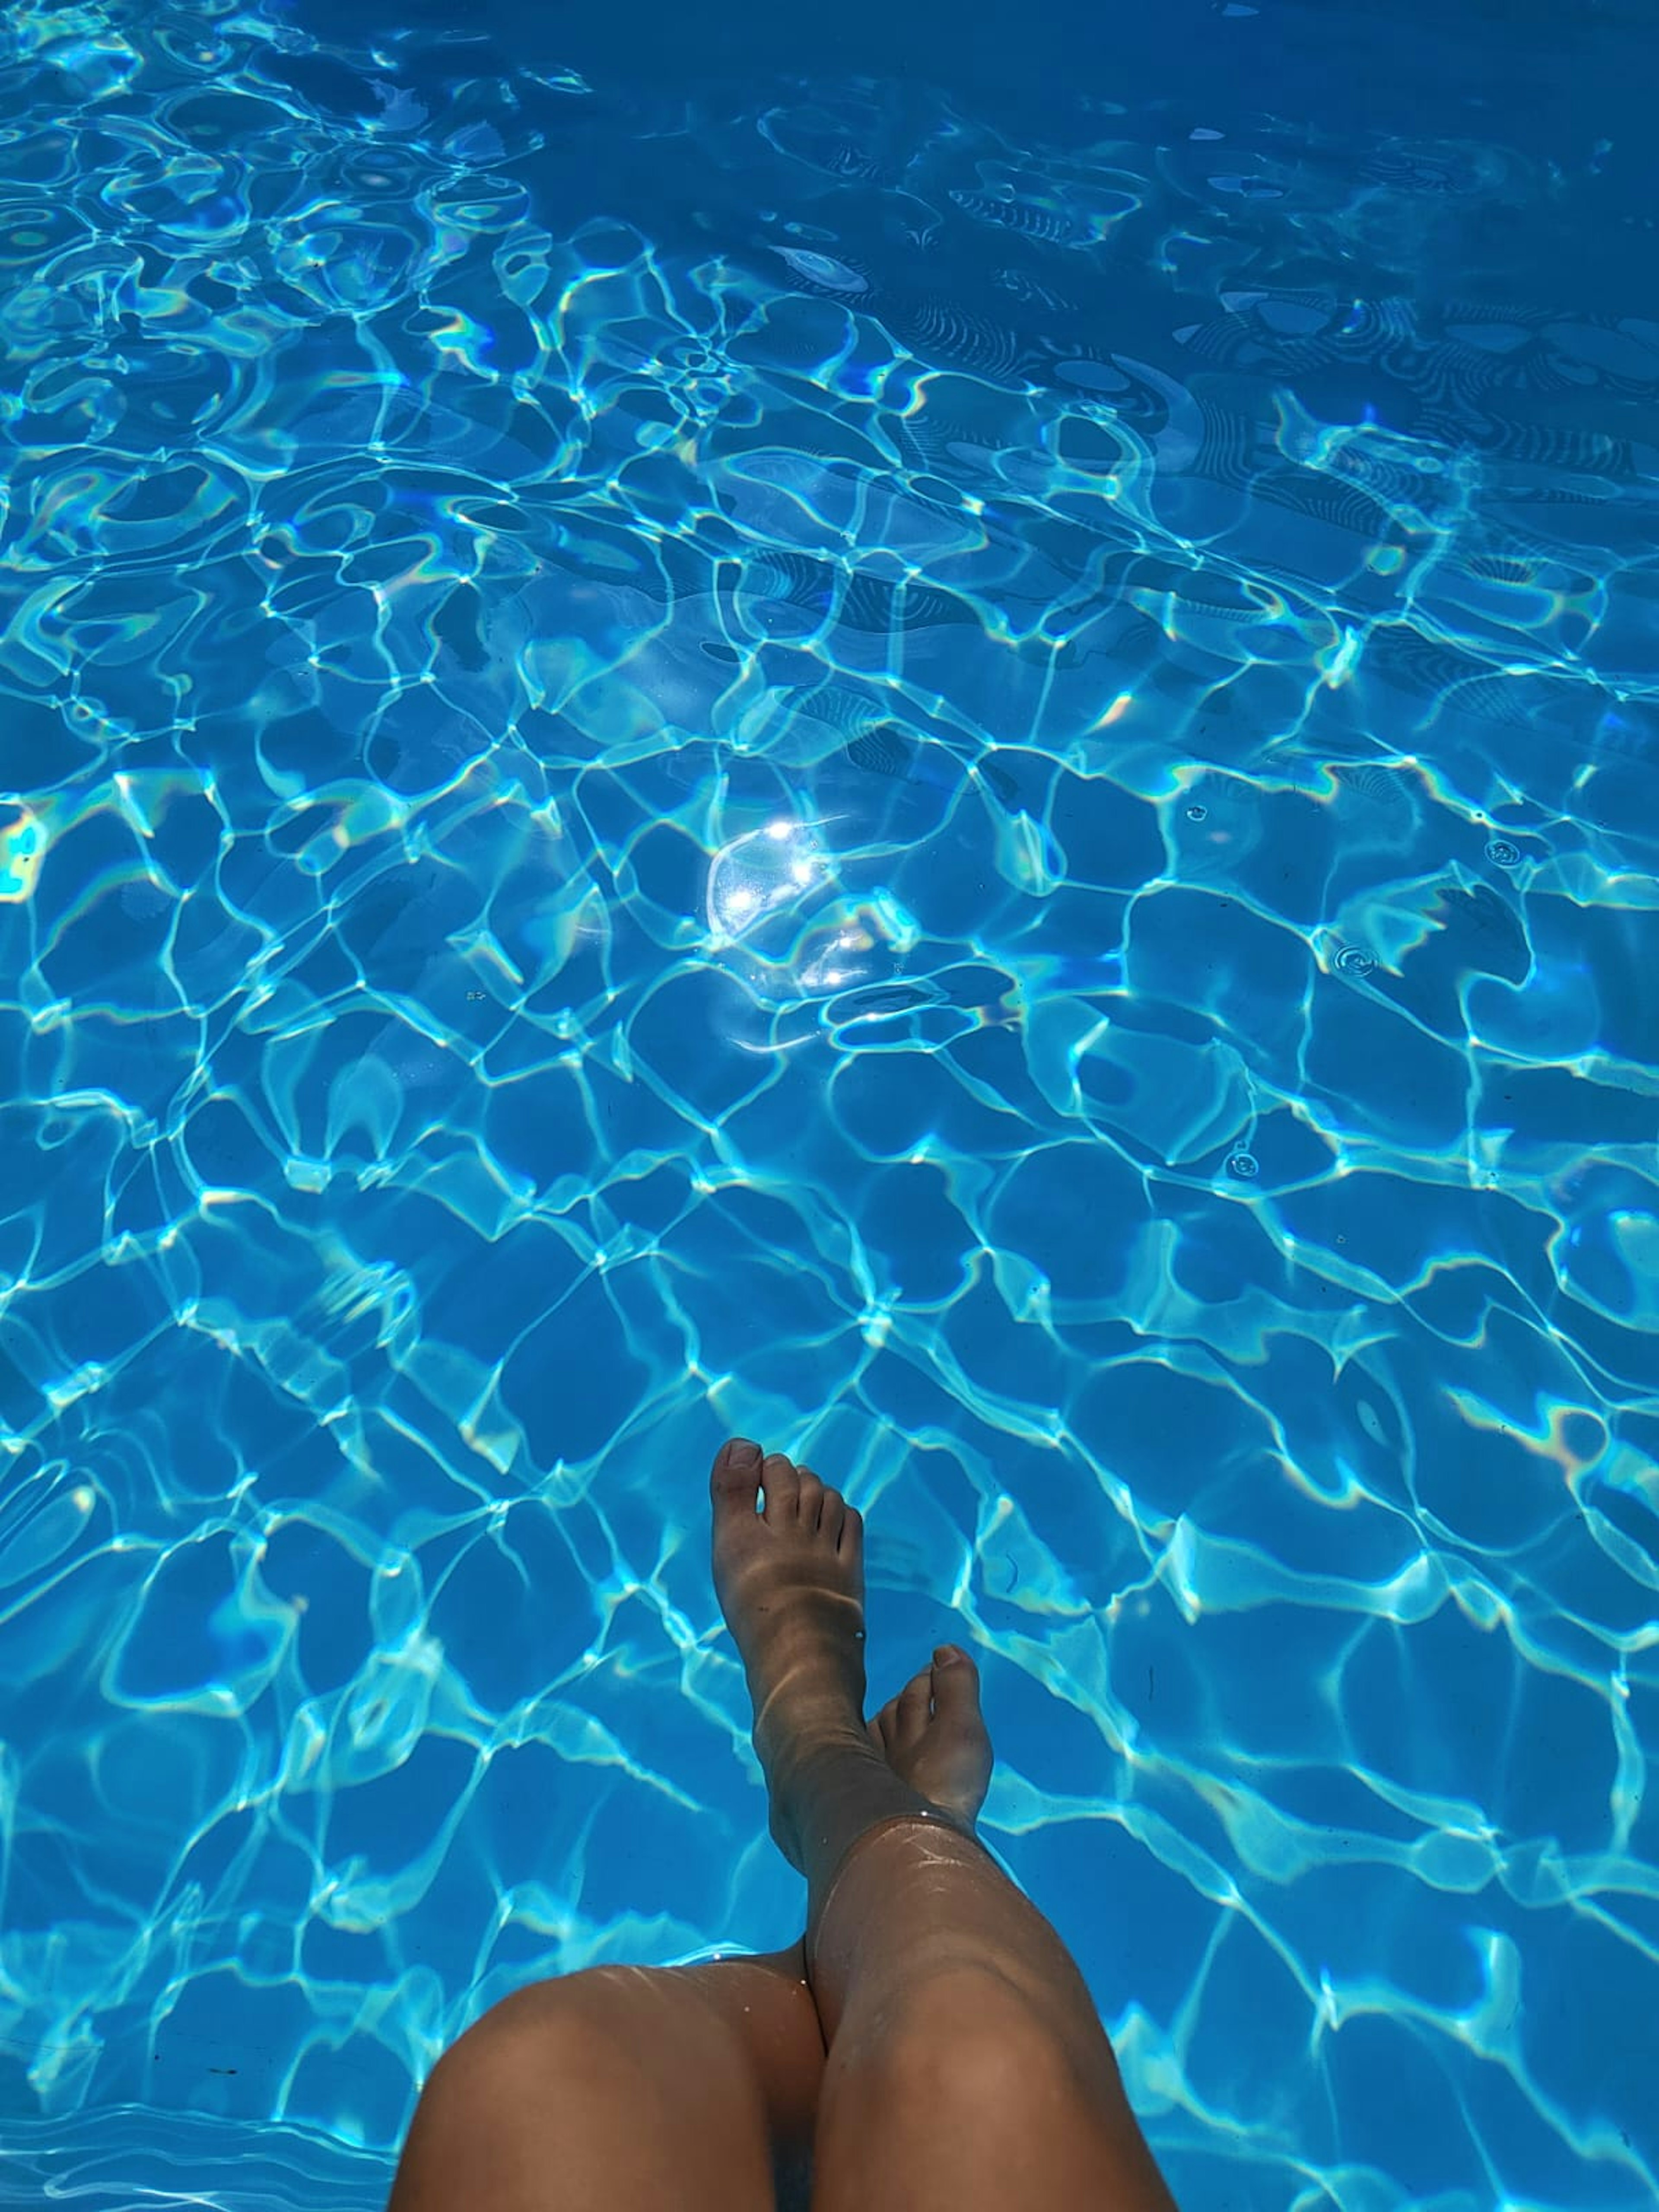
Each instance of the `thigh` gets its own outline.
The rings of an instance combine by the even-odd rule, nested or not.
[[[605,1967],[533,1985],[497,2005],[444,2054],[422,2091],[394,2183],[389,2212],[650,2212],[671,2204],[690,2212],[775,2212],[774,2155],[766,2091],[744,2025],[757,2017],[776,2028],[773,1999],[787,1999],[787,1985],[761,1961],[730,1961],[733,1988],[712,1979],[723,1967],[667,1970]]]

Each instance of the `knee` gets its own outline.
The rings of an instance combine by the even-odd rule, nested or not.
[[[1039,2005],[1016,1983],[980,1966],[931,1974],[884,2008],[878,2029],[861,2056],[902,2099],[926,2109],[946,2093],[954,2109],[1000,2108],[1012,2093],[1041,2103],[1066,2092],[1073,2069],[1065,2039]]]
[[[428,2088],[476,2081],[482,2073],[494,2081],[526,2070],[544,2080],[550,2066],[565,2067],[579,2052],[589,2059],[606,2045],[617,2018],[625,1969],[597,1968],[528,1984],[492,2005],[446,2050],[428,2081]]]

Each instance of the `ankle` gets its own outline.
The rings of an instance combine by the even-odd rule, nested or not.
[[[822,1794],[827,1780],[845,1773],[849,1761],[857,1766],[876,1765],[890,1772],[861,1728],[841,1717],[827,1716],[815,1725],[803,1726],[793,1720],[787,1727],[769,1729],[757,1723],[754,1734],[755,1747],[763,1769],[775,1813],[782,1815],[786,1826],[793,1826]]]
[[[899,1777],[860,1729],[844,1736],[825,1736],[802,1747],[773,1798],[796,1848],[788,1855],[809,1881],[809,1905],[824,1893],[852,1846],[869,1827],[898,1818],[941,1820],[938,1808]]]
[[[776,1692],[763,1705],[757,1705],[751,1735],[757,1753],[768,1773],[793,1769],[823,1747],[860,1745],[867,1751],[872,1748],[858,1714],[844,1697],[834,1693],[806,1694]]]

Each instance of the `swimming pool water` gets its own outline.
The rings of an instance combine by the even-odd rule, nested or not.
[[[1077,1954],[1186,2211],[1647,2206],[1655,2193],[1656,1657],[1659,347],[1635,15],[1620,9],[1176,8],[1165,20],[1039,6],[1015,28],[855,9],[816,24],[713,13],[598,25],[479,6],[25,4],[0,31],[6,501],[0,545],[0,2203],[377,2206],[424,2070],[484,2006],[537,1974],[792,1941],[801,1887],[767,1841],[742,1680],[707,1573],[707,1464],[730,1430],[811,1458],[868,1517],[872,1694],[884,1698],[944,1633],[972,1641],[1000,1755],[985,1832]]]

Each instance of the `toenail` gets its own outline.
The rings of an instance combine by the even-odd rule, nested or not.
[[[933,1662],[937,1666],[945,1667],[965,1662],[965,1655],[956,1646],[948,1644],[935,1648]]]
[[[738,1437],[729,1440],[724,1449],[728,1465],[757,1462],[763,1457],[759,1445],[749,1439]]]

